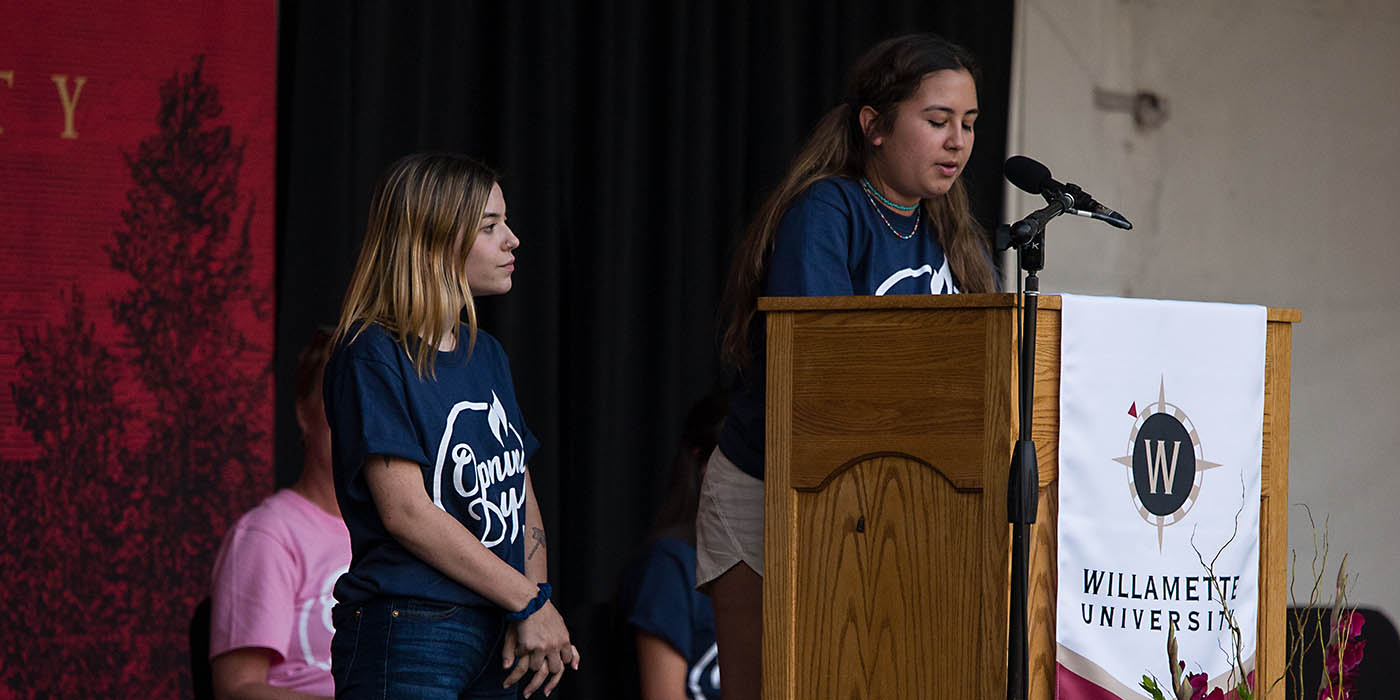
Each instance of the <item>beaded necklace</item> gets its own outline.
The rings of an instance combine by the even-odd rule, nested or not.
[[[917,233],[920,222],[921,209],[915,206],[914,224],[912,230],[907,234],[902,234],[896,230],[884,215],[880,207],[871,196],[867,192],[867,199],[876,212],[889,229],[893,235],[902,240],[909,240]]]
[[[914,211],[918,208],[918,204],[906,206],[897,204],[884,197],[869,181],[867,177],[861,177],[861,185],[868,195],[872,195],[885,205],[897,211],[907,214]]]

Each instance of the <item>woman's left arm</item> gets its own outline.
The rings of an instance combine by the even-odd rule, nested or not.
[[[687,660],[673,647],[663,639],[640,628],[634,628],[639,679],[642,700],[687,700],[686,685],[688,669]]]
[[[547,582],[548,577],[546,536],[528,466],[525,473],[525,505],[527,536],[525,568],[525,577],[538,583]],[[507,685],[513,684],[525,674],[527,667],[525,663],[517,663],[517,623],[508,624],[502,653],[505,666],[513,669],[507,680]],[[581,657],[576,647],[572,645],[558,656],[559,660],[574,670],[579,668]],[[552,680],[544,687],[546,695],[550,693],[558,682],[562,669],[551,675]],[[531,684],[538,685],[538,679]]]
[[[525,572],[527,578],[538,583],[546,582],[548,578],[546,534],[541,517],[541,512],[536,499],[529,470],[527,466],[525,478],[526,522],[527,529]]]

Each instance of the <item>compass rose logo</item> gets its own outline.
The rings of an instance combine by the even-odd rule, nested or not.
[[[1203,473],[1222,465],[1204,460],[1198,430],[1180,407],[1166,400],[1165,380],[1163,376],[1156,401],[1147,404],[1139,411],[1135,402],[1127,412],[1136,419],[1129,436],[1128,454],[1113,460],[1127,468],[1129,490],[1140,516],[1157,530],[1159,551],[1163,545],[1164,529],[1183,520],[1199,498]]]

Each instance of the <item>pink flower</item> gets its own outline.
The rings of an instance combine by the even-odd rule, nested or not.
[[[1213,690],[1207,691],[1208,678],[1205,673],[1187,674],[1187,680],[1192,689],[1192,693],[1191,700],[1225,700],[1226,696],[1221,688],[1217,688]]]
[[[1325,674],[1318,696],[1319,700],[1349,700],[1356,681],[1357,671],[1364,655],[1365,641],[1360,639],[1365,620],[1360,612],[1348,611],[1340,614],[1333,627],[1332,640],[1324,650],[1324,666]]]
[[[1352,677],[1364,656],[1365,640],[1355,640],[1346,643],[1341,655],[1341,674],[1346,677]],[[1336,677],[1338,673],[1338,658],[1335,646],[1329,646],[1326,652],[1325,662],[1327,674],[1332,677]]]
[[[1203,700],[1206,696],[1208,679],[1205,673],[1187,674],[1187,680],[1192,689],[1191,700]],[[1184,661],[1182,664],[1184,668]]]

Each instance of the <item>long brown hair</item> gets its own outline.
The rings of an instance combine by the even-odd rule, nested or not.
[[[467,313],[469,354],[475,345],[477,322],[473,298],[464,272],[466,258],[474,243],[490,193],[498,178],[492,170],[472,158],[450,153],[421,153],[403,157],[390,166],[380,178],[371,201],[366,233],[341,311],[333,342],[351,340],[363,330],[363,325],[350,336],[350,329],[358,322],[378,324],[392,334],[400,346],[410,355],[419,376],[433,375],[437,348],[449,336],[459,343],[458,325],[463,308]]]
[[[916,94],[925,76],[941,70],[966,70],[980,85],[980,71],[969,51],[933,34],[913,34],[885,40],[871,48],[853,67],[848,78],[847,100],[824,114],[775,190],[767,198],[745,233],[732,262],[722,307],[729,317],[720,352],[726,364],[741,372],[750,359],[749,335],[774,245],[774,234],[781,219],[796,197],[817,181],[831,176],[861,177],[871,149],[857,118],[862,107],[870,106],[878,115],[871,129],[886,132],[893,124],[899,104]],[[995,283],[989,263],[985,233],[973,216],[965,189],[959,177],[945,196],[923,200],[923,210],[943,249],[958,287],[967,292],[994,292]]]

